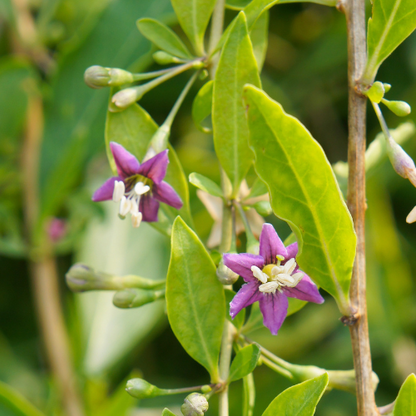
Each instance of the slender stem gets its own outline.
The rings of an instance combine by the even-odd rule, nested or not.
[[[138,81],[150,79],[155,78],[160,76],[171,72],[175,70],[178,66],[173,67],[155,71],[144,73],[135,73],[131,75],[133,75],[133,79],[134,81]]]
[[[198,386],[194,386],[182,388],[174,389],[162,389],[164,395],[172,395],[190,392],[194,392],[202,389],[202,388],[208,386],[206,385],[200,385]],[[216,384],[211,384],[209,385],[211,388],[215,388]]]
[[[380,108],[378,104],[374,102],[371,101],[372,104],[375,111],[376,115],[378,119],[383,132],[387,139],[393,139],[391,135],[388,127]]]
[[[248,252],[252,252],[248,249],[259,244],[253,233],[250,226],[245,212],[241,204],[235,201],[234,202],[234,206],[236,206],[243,222],[246,235],[247,239],[247,244]]]
[[[362,76],[366,63],[366,33],[365,0],[343,0],[339,7],[345,11],[347,26],[348,48],[349,111],[349,137],[348,160],[349,172],[347,201],[354,223],[357,239],[357,248],[351,283],[350,294],[351,303],[353,310],[350,317],[344,320],[350,327],[350,331],[356,376],[356,381],[358,416],[378,415],[372,384],[372,369],[367,317],[366,294],[365,239],[365,212],[366,208],[365,185],[366,118],[366,97],[360,94],[358,81]]]
[[[281,367],[277,364],[264,356],[262,356],[262,362],[267,366],[276,372],[289,379],[292,380],[294,379],[293,375],[288,371]]]
[[[255,387],[253,373],[251,373],[246,376],[243,379],[244,398],[242,416],[253,416],[255,401],[255,394],[256,396]]]

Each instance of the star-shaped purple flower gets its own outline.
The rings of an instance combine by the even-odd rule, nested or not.
[[[316,286],[306,274],[300,270],[296,263],[295,258],[298,252],[298,244],[294,243],[285,247],[272,225],[267,223],[263,225],[260,237],[259,255],[245,253],[239,254],[223,254],[224,264],[233,271],[243,277],[246,283],[241,288],[230,303],[230,314],[233,318],[244,308],[258,301],[263,318],[263,322],[273,335],[277,334],[287,314],[288,304],[287,296],[319,304],[325,302]]]
[[[169,162],[168,155],[168,150],[162,151],[146,161],[140,164],[136,158],[121,145],[111,141],[110,146],[115,162],[117,168],[118,176],[109,178],[100,188],[96,190],[92,197],[92,201],[101,201],[112,200],[116,202],[120,202],[120,209],[119,214],[122,219],[129,213],[131,213],[133,226],[138,227],[142,220],[148,222],[154,222],[158,221],[159,202],[165,203],[177,209],[181,208],[183,204],[180,198],[173,188],[167,183],[163,181],[167,170],[167,166]]]

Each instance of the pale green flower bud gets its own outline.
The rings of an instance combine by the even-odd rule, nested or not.
[[[134,81],[133,74],[129,72],[122,69],[116,68],[110,68],[109,72],[111,79],[109,83],[109,86],[120,86],[131,83]]]
[[[222,259],[216,271],[217,277],[221,284],[226,285],[231,285],[237,281],[239,277],[239,275],[234,272],[226,266],[224,264]]]
[[[370,89],[365,93],[370,100],[378,104],[383,99],[385,91],[384,84],[380,83],[382,82],[376,81],[378,82],[374,82]]]
[[[158,51],[153,54],[153,57],[154,61],[161,65],[165,65],[175,63],[173,64],[182,63],[185,61],[163,51]]]
[[[204,395],[197,393],[192,393],[185,398],[184,403],[181,407],[181,411],[184,416],[203,416],[206,411],[207,411],[209,407],[208,402]]]
[[[134,81],[133,76],[130,72],[120,69],[116,68],[106,68],[99,66],[91,66],[85,71],[84,76],[84,80],[86,84],[90,87],[95,89],[110,86],[119,86],[124,85],[130,83]]]
[[[382,99],[381,102],[387,106],[393,113],[400,117],[408,116],[411,112],[411,108],[409,104],[403,101],[389,101],[385,99]]]
[[[164,297],[164,291],[160,291],[158,292],[150,290],[137,289],[131,288],[133,289],[127,289],[116,292],[113,298],[113,303],[116,307],[121,308],[133,308],[142,306]]]
[[[112,99],[112,103],[114,103],[116,107],[123,109],[128,107],[133,104],[141,98],[144,94],[140,87],[136,87],[132,88],[127,88],[120,91],[113,95]]]
[[[132,396],[138,399],[142,399],[146,398],[155,397],[163,394],[163,390],[151,384],[144,380],[139,378],[135,378],[128,381],[126,385],[126,391]]]
[[[257,212],[257,213],[264,217],[269,215],[272,213],[272,209],[270,204],[269,201],[259,201],[254,204],[253,203],[253,207]]]
[[[95,271],[95,270],[83,264],[77,263],[70,268],[66,274],[66,281],[68,286],[72,291],[77,292],[81,292],[91,290],[98,290],[113,289],[113,276],[105,273]]]
[[[391,88],[391,84],[385,83],[383,83],[385,93],[389,92]]]
[[[395,171],[401,176],[408,179],[416,188],[416,169],[415,164],[412,158],[403,150],[401,146],[396,143],[391,137],[387,141],[387,153]]]

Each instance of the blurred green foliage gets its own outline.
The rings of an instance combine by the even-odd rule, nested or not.
[[[45,124],[40,164],[43,225],[53,216],[67,220],[67,235],[55,245],[61,277],[61,292],[80,384],[89,415],[124,415],[131,406],[137,406],[137,415],[151,415],[151,407],[177,409],[185,396],[172,396],[136,403],[122,388],[132,368],[154,385],[173,388],[208,383],[205,370],[185,353],[168,326],[162,302],[127,311],[113,308],[110,293],[70,294],[64,283],[64,273],[75,259],[111,273],[139,273],[147,277],[160,278],[166,274],[169,248],[167,239],[146,225],[135,231],[117,219],[110,203],[98,207],[90,202],[91,191],[111,172],[105,157],[104,132],[108,90],[91,91],[83,84],[83,72],[89,65],[142,69],[151,67],[150,44],[138,31],[135,22],[141,17],[154,17],[170,23],[183,40],[183,35],[173,19],[169,0],[138,1],[134,0],[101,1],[35,0],[29,2],[38,24],[39,40],[52,60],[35,65],[15,48],[17,20],[12,4],[7,0],[0,3],[0,301],[0,378],[47,415],[61,415],[57,388],[48,372],[31,297],[22,222],[21,145],[29,100],[40,93],[44,104]],[[334,9],[308,3],[276,5],[270,12],[268,43],[262,78],[264,90],[303,122],[323,147],[332,163],[347,159],[347,51],[344,16]],[[416,192],[410,183],[397,176],[386,161],[368,177],[367,251],[369,321],[374,370],[381,377],[376,399],[379,405],[391,403],[408,373],[416,371],[415,226],[406,224],[405,217],[416,203]],[[271,336],[266,328],[249,335],[280,357],[299,364],[312,364],[329,369],[351,369],[352,357],[348,329],[341,324],[335,302],[328,297],[322,306],[310,304],[287,319],[277,337]],[[195,86],[173,125],[172,140],[186,175],[196,171],[219,184],[220,171],[213,149],[212,136],[198,131],[191,118],[192,100],[203,82]],[[393,85],[388,98],[405,100],[416,109],[416,36],[414,32],[381,67],[377,79]],[[145,96],[141,103],[158,123],[164,120],[187,78],[181,76]],[[254,372],[257,394],[255,414],[260,415],[276,395],[291,383],[262,365]],[[324,396],[318,408],[319,416],[347,416],[355,414],[355,398],[346,392],[332,391]],[[190,187],[190,200],[197,233],[206,242],[213,222],[197,197],[195,188]],[[231,415],[240,415],[242,385],[241,381],[231,384]],[[369,142],[381,130],[370,107],[368,113]],[[289,235],[289,228],[274,217],[268,217],[283,238]],[[389,127],[394,128],[402,121],[386,111]],[[413,138],[404,146],[411,156],[416,157],[416,148]],[[0,401],[0,416],[17,415]],[[230,21],[237,12],[228,9],[225,20]],[[216,415],[215,396],[209,414]],[[416,121],[414,113],[407,119]],[[252,171],[248,181],[255,179]]]

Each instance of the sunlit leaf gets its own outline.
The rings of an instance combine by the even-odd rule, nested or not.
[[[174,223],[172,233],[172,241],[171,258],[167,277],[166,290],[166,299],[168,316],[173,332],[188,354],[207,369],[213,382],[218,382],[218,360],[225,315],[225,302],[223,289],[216,276],[216,268],[205,248],[194,232],[178,217]]]
[[[410,374],[405,381],[402,386],[400,390],[397,398],[395,404],[393,412],[393,416],[416,416],[416,378],[414,374]]]
[[[271,403],[265,411],[262,416],[290,415],[291,416],[313,416],[315,413],[316,407],[324,392],[328,383],[328,374],[325,373],[320,376],[296,385],[289,388],[277,396]]]
[[[199,130],[203,131],[205,133],[211,133],[213,128],[207,127],[202,125],[202,122],[211,114],[212,110],[212,101],[213,81],[211,80],[205,84],[199,91],[194,100],[192,108],[192,116],[195,123]]]
[[[141,33],[149,40],[162,50],[165,51],[174,56],[185,59],[190,59],[193,57],[181,40],[171,29],[161,22],[157,20],[148,18],[137,20],[137,25]]]
[[[253,48],[253,52],[256,60],[259,71],[262,69],[266,56],[267,49],[268,45],[269,23],[269,12],[267,11],[262,13],[253,26],[250,33],[250,37],[252,44]]]
[[[200,174],[196,173],[191,173],[189,177],[189,182],[198,188],[210,194],[215,196],[222,197],[223,193],[221,189],[215,182],[208,178]]]
[[[257,345],[253,344],[245,347],[238,351],[231,365],[230,370],[228,381],[231,382],[238,380],[248,375],[254,370],[257,365],[258,360],[260,356],[260,349]]]
[[[237,194],[241,183],[252,164],[253,154],[248,145],[248,139],[249,133],[242,98],[244,84],[250,83],[260,87],[260,80],[251,42],[248,32],[244,13],[240,12],[223,48],[216,74],[213,93],[213,112],[214,144],[219,161],[232,183],[234,194]]]
[[[250,131],[250,143],[256,155],[255,168],[259,176],[268,186],[273,210],[276,215],[288,223],[296,235],[299,246],[298,264],[318,285],[330,293],[337,301],[342,313],[348,313],[350,281],[355,254],[356,238],[351,217],[342,196],[330,165],[322,149],[302,124],[295,118],[285,113],[281,106],[272,100],[262,91],[252,86],[247,86],[245,91]]]

